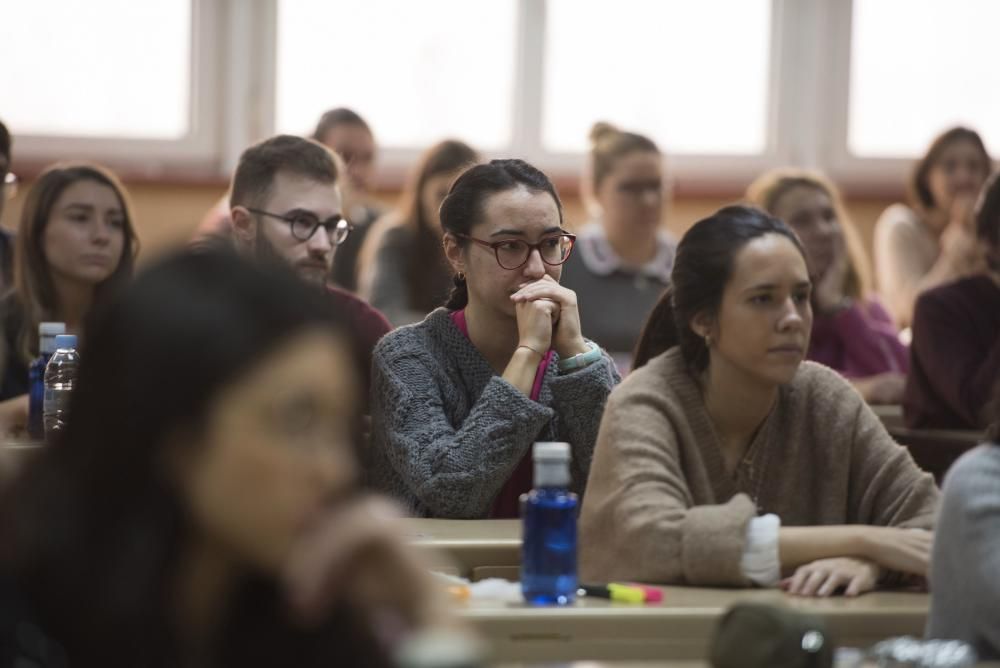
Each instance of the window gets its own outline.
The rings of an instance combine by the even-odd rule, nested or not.
[[[547,151],[576,152],[587,150],[589,129],[596,120],[606,120],[627,129],[649,134],[670,153],[714,155],[750,155],[763,153],[768,143],[767,128],[771,42],[771,0],[660,0],[619,0],[612,5],[603,0],[548,0],[542,142]]]
[[[859,157],[913,157],[922,153],[935,135],[955,124],[967,125],[979,130],[991,151],[1000,151],[1000,88],[997,83],[994,49],[996,28],[1000,23],[1000,4],[993,0],[853,0],[853,13],[848,130],[847,144],[850,152]]]
[[[136,2],[132,0],[47,0],[43,2],[6,2],[0,27],[0,41],[9,63],[0,70],[0,88],[3,92],[3,120],[19,135],[177,140],[190,132],[191,38],[191,0],[158,0],[154,2]]]
[[[275,123],[278,132],[309,133],[324,110],[345,105],[361,113],[371,124],[383,146],[407,149],[422,148],[445,137],[456,137],[484,149],[504,149],[511,142],[517,7],[515,0],[492,0],[485,2],[462,0],[278,0]]]

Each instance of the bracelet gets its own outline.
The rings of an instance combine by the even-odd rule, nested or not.
[[[602,351],[594,342],[588,341],[587,343],[590,348],[587,352],[578,354],[558,361],[557,365],[558,371],[566,371],[573,370],[585,367],[601,359],[603,355]]]
[[[526,349],[540,357],[544,357],[544,354],[543,354],[532,348],[526,345],[519,345],[518,344],[517,349]]]

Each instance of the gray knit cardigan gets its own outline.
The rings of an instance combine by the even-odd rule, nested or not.
[[[537,403],[497,375],[477,349],[453,323],[448,310],[439,307],[422,322],[395,330],[381,339],[373,354],[372,403],[373,430],[368,475],[374,487],[400,500],[414,516],[446,518],[485,518],[493,501],[535,440],[562,440],[572,444],[573,489],[583,492],[606,399],[620,378],[609,356],[578,371],[559,373],[554,355],[547,369]]]

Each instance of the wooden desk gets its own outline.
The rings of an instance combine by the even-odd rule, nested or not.
[[[736,590],[666,587],[663,605],[639,606],[615,604],[599,599],[584,599],[567,608],[538,608],[494,602],[471,602],[461,610],[461,615],[470,622],[492,643],[496,660],[503,662],[578,661],[678,661],[693,662],[706,659],[709,642],[718,619],[736,602],[748,600],[781,603],[823,616],[835,642],[840,646],[867,647],[888,637],[903,635],[923,635],[930,599],[926,594],[902,592],[875,592],[858,598],[810,599],[793,598],[773,590]]]
[[[897,404],[892,405],[870,405],[871,409],[879,418],[887,430],[904,426],[903,417],[902,406]]]
[[[912,429],[901,427],[893,427],[888,430],[894,440],[908,448],[917,464],[923,469],[933,474],[939,485],[943,482],[944,477],[950,467],[961,455],[985,441],[984,433],[975,431]]]
[[[427,548],[433,566],[471,579],[495,576],[511,577],[516,580],[521,561],[521,520],[451,520],[410,518],[403,520],[404,536],[411,544],[419,548]],[[447,556],[447,561],[440,561],[441,554]]]

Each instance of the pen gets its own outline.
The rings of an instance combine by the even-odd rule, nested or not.
[[[638,603],[657,602],[662,601],[662,594],[658,589],[637,585],[617,583],[609,583],[605,585],[582,585],[580,589],[583,595],[600,598],[604,598],[614,601],[634,604]]]

